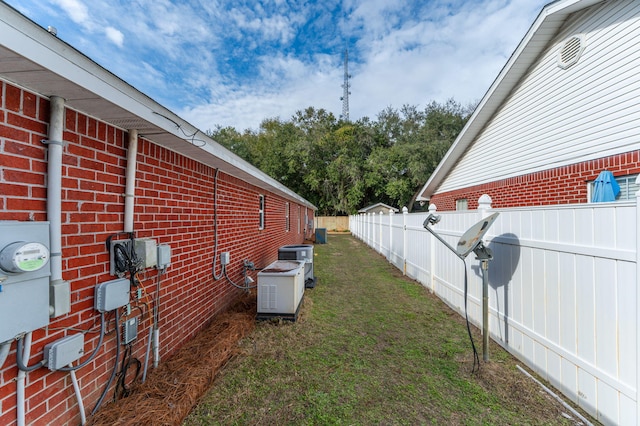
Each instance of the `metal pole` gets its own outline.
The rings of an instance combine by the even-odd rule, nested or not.
[[[489,297],[488,292],[488,287],[489,281],[488,272],[489,260],[482,260],[481,265],[483,273],[482,305],[483,313],[483,321],[482,325],[483,327],[482,331],[483,337],[483,359],[485,362],[489,360],[489,335],[488,312],[488,301]]]

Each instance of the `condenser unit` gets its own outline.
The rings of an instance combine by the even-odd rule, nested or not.
[[[304,282],[304,269],[305,263],[300,261],[278,260],[265,268],[257,274],[258,283],[257,286],[257,319],[260,320],[278,317],[289,320],[296,321],[304,294],[305,287]]]
[[[313,249],[314,249],[313,245],[301,244],[303,245],[286,245],[279,248],[278,253],[278,260],[296,260],[305,262],[305,275],[304,280],[306,289],[315,287],[316,281],[314,274],[314,269],[313,260],[314,256]]]

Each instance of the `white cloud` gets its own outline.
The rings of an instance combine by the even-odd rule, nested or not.
[[[70,17],[73,21],[81,25],[85,26],[89,26],[91,21],[89,17],[88,7],[79,0],[54,0],[54,3],[58,4]]]
[[[105,29],[105,33],[108,39],[109,39],[115,44],[119,47],[123,47],[124,38],[124,34],[120,31],[112,27],[106,27]]]

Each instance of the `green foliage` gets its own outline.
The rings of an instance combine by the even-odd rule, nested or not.
[[[232,128],[218,128],[208,133],[218,142],[316,205],[320,215],[352,214],[364,206],[381,202],[397,207],[412,206],[418,191],[435,169],[465,124],[471,110],[450,99],[443,104],[432,102],[422,111],[415,106],[405,105],[399,110],[389,107],[378,114],[376,122],[366,117],[355,122],[342,121],[326,110],[309,107],[296,113],[288,122],[277,118],[265,119],[258,130],[241,133]]]

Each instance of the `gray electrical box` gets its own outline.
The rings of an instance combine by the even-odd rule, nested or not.
[[[44,350],[44,355],[49,370],[54,371],[67,366],[71,363],[81,358],[84,352],[84,334],[78,333],[73,335],[67,336],[45,345]]]
[[[135,239],[135,250],[139,260],[141,261],[141,267],[142,269],[155,267],[157,264],[157,241],[153,239],[145,238],[141,238],[139,239]]]
[[[134,341],[137,337],[138,321],[137,317],[134,317],[124,322],[123,327],[123,332],[122,345],[126,345]]]
[[[157,269],[166,269],[170,265],[171,259],[171,249],[170,245],[165,244],[161,244],[157,246]]]
[[[130,280],[123,278],[113,280],[101,283],[96,286],[94,304],[95,309],[101,312],[106,312],[111,311],[128,304],[130,297]]]
[[[49,222],[34,222],[0,221],[0,343],[13,339],[17,336],[47,326],[49,322],[49,278],[50,274],[49,249]]]

